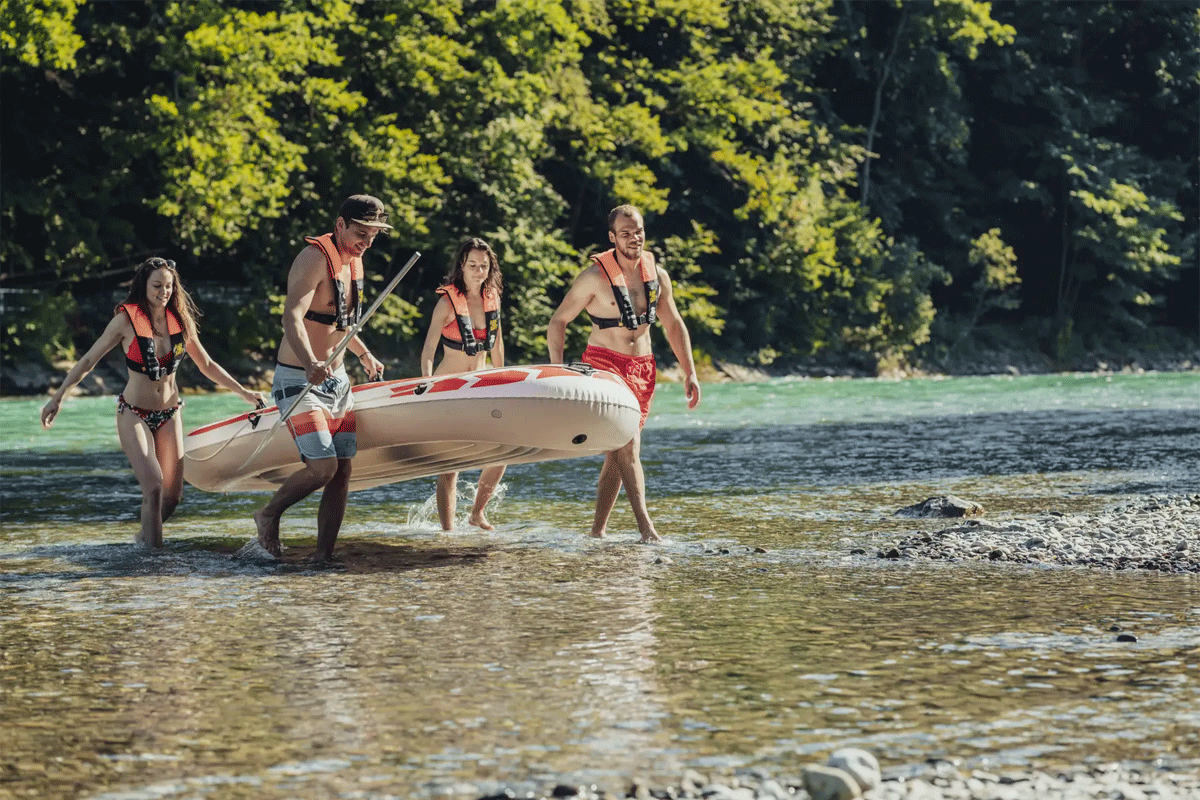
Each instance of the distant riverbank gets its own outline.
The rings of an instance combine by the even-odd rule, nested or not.
[[[1130,352],[1095,351],[1058,365],[1042,353],[1028,350],[977,350],[968,355],[945,359],[941,364],[916,364],[873,372],[853,365],[810,362],[784,362],[763,366],[717,360],[697,367],[702,381],[754,382],[783,377],[836,378],[901,378],[935,376],[1042,375],[1061,373],[1122,374],[1143,374],[1149,372],[1200,372],[1200,342],[1190,347]],[[676,364],[665,367],[660,364],[659,376],[661,380],[682,381],[681,371]]]
[[[1059,365],[1038,351],[1015,349],[979,350],[943,359],[940,364],[920,363],[876,371],[846,363],[781,361],[766,365],[718,359],[701,359],[696,366],[702,382],[759,382],[781,377],[836,378],[903,378],[933,376],[1040,375],[1059,373],[1138,374],[1149,372],[1200,372],[1200,340],[1189,345],[1124,351],[1100,350],[1081,355]],[[0,373],[0,396],[22,397],[46,395],[59,385],[72,362],[64,362],[53,365],[23,364],[4,368]],[[117,354],[112,354],[82,381],[75,394],[84,396],[115,395],[122,389],[127,378],[124,362]],[[263,359],[247,357],[224,364],[233,375],[249,385],[264,391],[270,388],[273,364]],[[180,388],[187,392],[207,392],[213,387],[195,369],[185,368],[179,375]],[[384,358],[390,377],[411,377],[417,373],[406,360]],[[677,364],[659,363],[659,380],[670,382],[682,381],[682,373]]]

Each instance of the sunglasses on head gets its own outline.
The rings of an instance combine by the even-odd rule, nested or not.
[[[172,260],[155,257],[148,260],[148,264],[156,269],[164,266],[170,269],[176,269],[176,262]]]

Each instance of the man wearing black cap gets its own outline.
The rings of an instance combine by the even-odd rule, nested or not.
[[[272,395],[282,414],[287,412],[307,385],[314,387],[302,396],[300,407],[290,411],[287,423],[305,466],[287,478],[268,503],[254,515],[259,543],[271,556],[281,556],[280,519],[285,510],[319,489],[323,489],[318,515],[317,558],[330,561],[346,508],[352,459],[356,452],[355,418],[350,383],[341,354],[329,365],[325,364],[362,313],[363,273],[362,257],[380,231],[391,229],[384,203],[369,195],[352,195],[342,204],[332,233],[306,238],[309,246],[299,253],[290,267],[283,319],[284,338],[279,346]],[[374,357],[356,334],[346,349],[357,356],[367,375],[380,378],[385,366]]]

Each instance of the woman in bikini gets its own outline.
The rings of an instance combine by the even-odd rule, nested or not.
[[[441,296],[434,309],[421,355],[422,376],[470,372],[486,368],[489,353],[493,367],[504,367],[504,351],[499,316],[499,304],[502,288],[502,277],[498,258],[488,243],[481,238],[469,238],[459,248],[445,282],[437,291]],[[493,530],[483,511],[494,493],[505,471],[504,464],[483,468],[479,478],[469,523],[485,530]],[[448,531],[453,528],[456,509],[457,472],[440,474],[437,483],[437,508],[442,529]],[[443,348],[442,360],[434,371],[434,359],[439,343]]]
[[[182,496],[183,425],[180,411],[182,404],[174,373],[185,356],[191,356],[202,373],[213,382],[236,393],[251,404],[266,403],[263,394],[245,388],[209,356],[197,337],[197,309],[182,285],[174,261],[151,257],[137,267],[125,302],[116,308],[113,318],[99,338],[68,373],[41,413],[42,426],[49,428],[59,412],[63,398],[118,344],[125,350],[129,378],[123,392],[117,399],[117,427],[119,440],[142,489],[141,528],[135,540],[144,547],[162,547],[163,523],[171,516]]]

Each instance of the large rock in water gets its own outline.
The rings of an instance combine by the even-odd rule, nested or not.
[[[937,497],[931,497],[920,503],[902,508],[895,512],[895,516],[915,518],[953,518],[979,516],[984,513],[983,507],[975,502],[962,499],[952,495]]]

